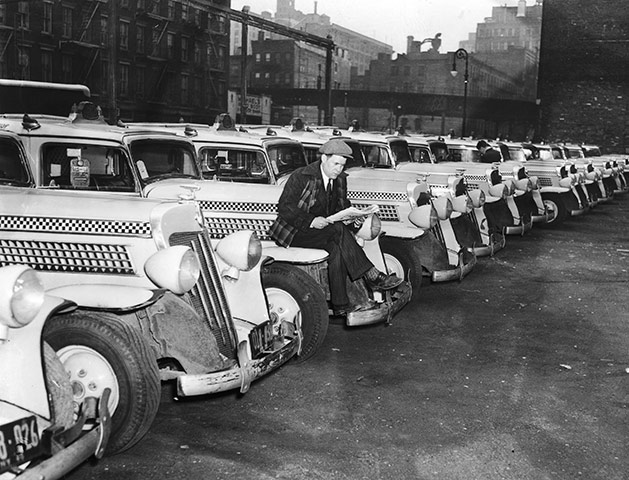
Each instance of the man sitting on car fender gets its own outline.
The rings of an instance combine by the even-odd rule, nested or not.
[[[272,238],[280,245],[324,249],[329,253],[328,270],[331,300],[335,314],[342,315],[351,310],[346,288],[346,279],[348,275],[352,282],[362,277],[371,288],[385,290],[397,287],[403,281],[395,275],[387,275],[381,272],[371,263],[355,240],[352,232],[344,222],[332,222],[326,218],[350,206],[347,196],[347,174],[343,171],[347,157],[351,157],[352,149],[340,139],[333,139],[320,146],[321,160],[296,170],[289,178],[278,203],[278,215],[269,232]]]

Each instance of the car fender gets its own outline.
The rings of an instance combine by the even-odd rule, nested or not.
[[[100,284],[91,284],[89,285],[69,285],[57,287],[47,290],[48,294],[57,296],[71,301],[77,304],[79,307],[113,312],[114,313],[119,313],[145,307],[154,303],[164,294],[165,290],[159,289],[154,290],[146,288],[120,285]]]
[[[542,186],[540,190],[541,193],[558,193],[560,194],[565,193],[570,191],[572,189],[562,187],[554,186]]]
[[[316,264],[327,260],[328,254],[325,250],[317,249],[294,247],[283,247],[274,245],[265,245],[266,242],[263,242],[263,256],[272,257],[277,262],[283,262],[295,264]]]

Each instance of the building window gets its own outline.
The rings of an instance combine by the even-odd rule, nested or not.
[[[100,88],[101,92],[105,92],[107,88],[109,81],[109,64],[107,60],[101,62],[100,67],[101,65],[101,75],[97,79],[98,84]]]
[[[121,49],[126,50],[128,49],[129,41],[129,23],[126,21],[121,21],[119,26],[120,30],[119,32],[120,46]]]
[[[67,7],[63,7],[62,12],[62,33],[63,37],[68,38],[72,38],[72,20],[73,12],[72,8]]]
[[[167,15],[168,19],[173,20],[175,19],[175,4],[174,0],[168,0],[167,7]]]
[[[270,72],[265,72],[264,75],[265,80],[270,80]]]
[[[7,13],[6,12],[6,4],[4,3],[0,3],[0,24],[6,24]]]
[[[185,105],[189,104],[189,76],[185,74],[181,76],[181,104]]]
[[[157,29],[153,28],[152,31],[152,49],[153,47],[152,53],[155,55],[159,55],[160,51],[160,31]]]
[[[199,9],[194,9],[194,21],[195,25],[200,26],[201,26],[201,10]]]
[[[182,6],[181,17],[182,21],[187,21],[189,17],[189,3],[187,2],[183,3],[182,2]]]
[[[196,105],[201,99],[201,94],[202,82],[201,78],[197,76],[198,77],[194,77],[193,84],[193,100]]]
[[[398,66],[392,66],[391,69],[391,76],[397,76],[399,74],[399,70]]]
[[[261,76],[260,72],[255,72],[254,77],[256,79],[260,79],[261,77]]]
[[[29,6],[28,2],[24,1],[18,2],[17,24],[18,28],[29,29],[30,20],[29,15]]]
[[[189,59],[189,39],[186,37],[182,37],[181,40],[181,61],[186,63]]]
[[[145,67],[136,67],[136,72],[135,93],[138,98],[144,98],[145,90]]]
[[[68,55],[62,55],[62,81],[66,83],[72,83],[72,57]]]
[[[108,41],[108,17],[104,16],[100,16],[100,41],[101,45],[107,45]]]
[[[122,96],[128,96],[129,92],[129,64],[120,64],[119,79],[119,94]]]
[[[260,63],[261,61],[261,55],[260,53],[256,53],[255,56],[255,63]]]
[[[172,33],[167,33],[167,55],[168,59],[174,59],[175,55],[174,47],[175,41],[175,35]]]
[[[285,58],[285,62],[290,63],[292,62],[291,52],[286,52],[284,58]]]
[[[145,36],[146,30],[145,26],[141,25],[137,25],[136,30],[136,51],[139,53],[145,53]]]
[[[42,33],[52,34],[52,20],[53,4],[47,1],[43,3]]]
[[[265,62],[267,62],[267,63],[271,61],[271,54],[269,53],[265,53]]]
[[[201,53],[202,51],[201,46],[199,43],[195,42],[194,47],[194,61],[197,65],[202,63]]]
[[[129,5],[129,0],[120,0],[120,6],[123,7],[128,7]]]
[[[145,0],[137,0],[137,9],[142,10],[146,9],[145,8]]]
[[[30,80],[30,53],[29,48],[19,47],[18,52],[18,60],[19,78],[23,80]]]
[[[53,55],[51,51],[42,51],[41,56],[41,67],[42,81],[47,82],[52,82],[52,69]]]

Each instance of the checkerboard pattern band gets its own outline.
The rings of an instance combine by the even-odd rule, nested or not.
[[[113,236],[111,235],[151,237],[151,231],[149,222],[139,222],[116,220],[106,220],[71,218],[51,217],[27,216],[16,215],[14,216],[5,215],[0,217],[0,231],[57,232],[78,234],[101,235]]]

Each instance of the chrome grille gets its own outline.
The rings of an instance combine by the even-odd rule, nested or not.
[[[225,294],[209,237],[205,232],[180,232],[173,234],[170,238],[170,245],[183,245],[191,247],[198,257],[201,265],[201,271],[199,280],[188,295],[191,304],[198,314],[208,322],[215,337],[221,354],[230,359],[236,358],[236,352],[237,338],[228,302]]]
[[[44,241],[10,240],[0,239],[0,266],[15,264],[27,265],[36,270],[75,273],[92,273],[126,275],[134,275],[134,268],[127,247],[122,245],[58,242]]]
[[[551,179],[547,177],[543,177],[539,176],[538,178],[540,186],[547,187],[549,187],[553,185],[552,181]]]
[[[383,221],[394,221],[399,222],[400,220],[397,205],[385,204],[378,204],[379,210],[377,214],[379,218]],[[372,204],[353,203],[352,205],[357,208],[364,209],[370,207]]]
[[[241,230],[251,230],[255,232],[260,240],[271,240],[268,231],[273,224],[273,220],[269,219],[268,220],[251,218],[238,218],[212,217],[206,216],[205,221],[210,237],[214,239],[221,239],[228,235]]]

